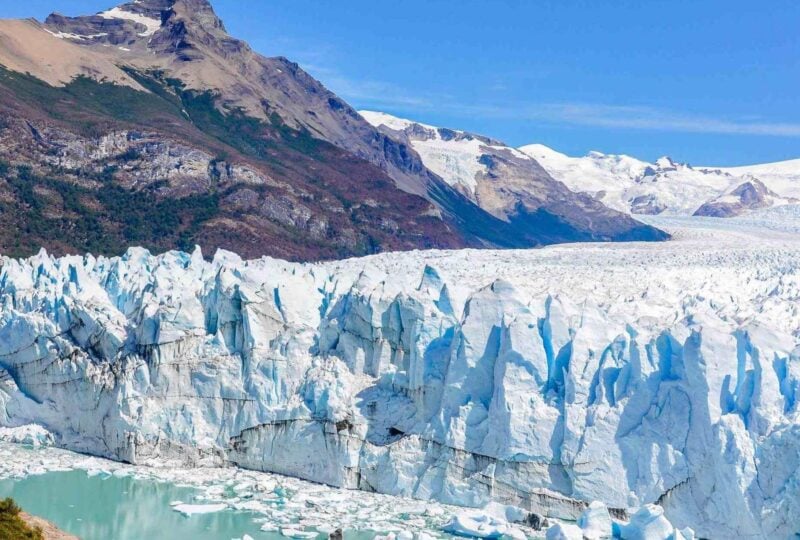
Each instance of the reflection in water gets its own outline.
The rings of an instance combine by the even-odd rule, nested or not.
[[[177,501],[191,502],[198,491],[170,484],[124,477],[104,476],[89,477],[84,471],[52,472],[19,480],[0,480],[0,498],[11,496],[27,511],[49,520],[64,530],[78,536],[83,540],[140,540],[144,538],[151,540],[173,540],[177,538],[227,540],[248,534],[257,539],[283,538],[279,535],[260,532],[259,525],[253,521],[256,516],[246,513],[228,511],[185,517],[171,509],[170,502]]]

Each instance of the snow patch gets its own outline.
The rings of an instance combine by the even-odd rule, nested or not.
[[[145,27],[145,31],[138,34],[141,37],[151,36],[161,28],[161,20],[153,18],[147,17],[143,15],[127,11],[119,7],[116,7],[98,14],[98,16],[107,19],[119,19],[132,21]]]

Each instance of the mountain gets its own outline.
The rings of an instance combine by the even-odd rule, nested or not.
[[[800,508],[800,367],[797,300],[800,248],[796,222],[787,232],[761,228],[743,219],[708,222],[684,218],[675,240],[658,244],[626,243],[562,245],[536,250],[463,250],[391,253],[324,263],[298,264],[267,258],[248,261],[221,251],[209,262],[198,252],[155,255],[134,248],[121,257],[53,257],[43,253],[25,260],[0,260],[0,426],[37,425],[49,431],[57,446],[128,462],[164,467],[229,465],[299,477],[330,485],[477,507],[494,500],[551,518],[575,520],[592,500],[601,500],[620,518],[639,505],[658,503],[675,526],[695,528],[699,538],[789,538],[798,531]]]
[[[160,251],[202,244],[209,253],[221,247],[248,256],[270,255],[293,260],[311,260],[413,248],[530,247],[554,241],[635,237],[658,239],[664,236],[621,215],[608,215],[608,235],[592,233],[590,216],[564,234],[549,231],[561,225],[545,218],[524,228],[487,212],[427,168],[412,147],[373,128],[355,110],[288,59],[263,57],[229,34],[207,0],[136,0],[91,16],[50,15],[43,24],[33,20],[2,20],[0,29],[0,252],[15,255],[32,254],[44,245],[54,253],[122,253],[128,245],[141,245]]]
[[[700,216],[731,217],[757,209],[800,202],[800,160],[735,168],[695,167],[674,161],[668,157],[661,158],[652,164],[626,155],[609,155],[594,151],[583,157],[571,157],[539,144],[522,146],[519,150],[535,159],[553,176],[574,190],[587,193],[612,208],[632,214],[695,215]]]
[[[498,141],[486,137],[457,130],[435,127],[371,111],[359,112],[366,120],[392,138],[413,148],[420,156],[424,165],[482,209],[498,219],[508,223],[532,242],[548,243],[573,241],[622,240],[654,240],[666,238],[664,234],[652,227],[641,224],[619,212],[608,208],[591,196],[574,192],[543,169],[535,159]]]
[[[251,52],[243,43],[224,37],[222,25],[206,2],[137,2],[92,17],[72,19],[52,15],[45,26],[33,21],[0,21],[0,98],[3,122],[0,128],[1,223],[0,248],[6,253],[32,253],[43,245],[57,253],[80,252],[120,253],[130,245],[140,244],[159,250],[202,244],[211,250],[222,246],[250,256],[267,254],[292,259],[328,258],[383,250],[472,245],[481,241],[467,235],[431,201],[397,186],[418,181],[417,191],[445,191],[413,156],[408,156],[352,113],[355,122],[346,121],[349,108],[291,63],[281,59],[267,60]],[[308,108],[307,117],[325,124],[355,125],[351,151],[331,143],[290,115],[272,94],[286,96],[285,102]],[[264,108],[260,117],[242,104],[249,82],[235,70],[263,78]],[[407,179],[395,170],[398,181],[385,174],[390,165],[385,153],[396,152],[395,161],[407,160]],[[368,142],[358,142],[358,135],[369,139],[382,150],[371,154],[372,163],[355,155],[368,153]],[[242,87],[239,97],[228,89]],[[267,70],[280,80],[269,80]]]

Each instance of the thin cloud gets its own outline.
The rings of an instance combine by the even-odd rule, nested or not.
[[[522,108],[521,115],[528,120],[541,120],[576,125],[612,128],[697,133],[791,137],[800,137],[800,124],[794,123],[768,122],[756,120],[733,120],[685,114],[651,107],[635,106],[619,106],[599,104],[557,104],[527,105]],[[507,111],[496,109],[500,114],[508,115]],[[519,113],[511,116],[519,118]]]
[[[337,70],[331,69],[323,65],[303,63],[302,67],[321,81],[336,94],[357,105],[366,106],[396,108],[413,108],[417,110],[429,110],[434,108],[435,102],[432,98],[414,94],[396,85],[382,81],[363,79],[355,80],[342,75]]]
[[[434,111],[455,116],[532,121],[556,125],[584,126],[616,129],[670,132],[786,137],[800,137],[800,123],[770,122],[756,118],[728,119],[688,114],[647,106],[626,106],[590,103],[506,103],[502,105],[457,103],[452,96],[441,94],[417,94],[396,85],[382,81],[352,79],[324,66],[308,64],[305,68],[320,79],[331,89],[358,107],[380,108],[403,111],[412,116]]]

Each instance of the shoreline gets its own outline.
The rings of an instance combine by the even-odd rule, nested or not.
[[[51,522],[42,518],[23,511],[18,516],[30,527],[34,529],[39,528],[42,532],[44,540],[80,540],[79,537],[70,534],[63,531]]]

